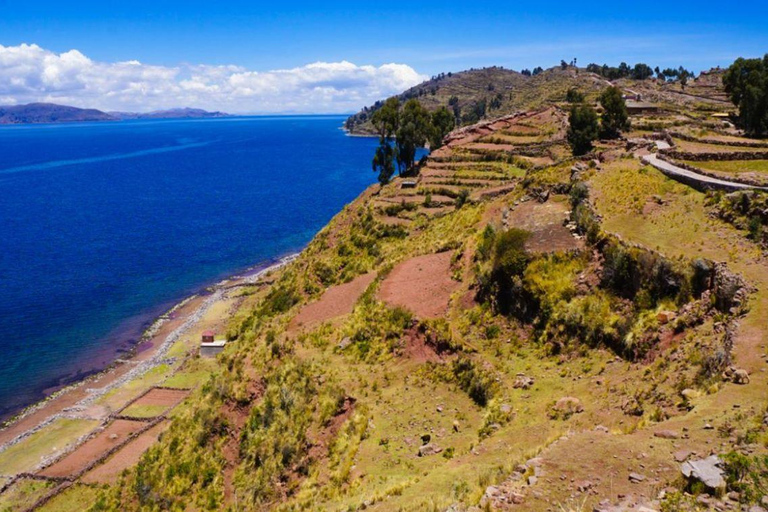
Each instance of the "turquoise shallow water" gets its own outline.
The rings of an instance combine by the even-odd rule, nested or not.
[[[261,117],[196,120],[172,120],[0,127],[0,350],[0,416],[6,416],[43,397],[50,390],[104,366],[120,351],[130,348],[151,319],[187,295],[227,275],[301,249],[331,217],[376,179],[369,166],[376,140],[346,136],[339,130],[343,117],[317,117]]]

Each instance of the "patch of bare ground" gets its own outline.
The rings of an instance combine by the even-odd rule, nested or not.
[[[144,432],[119,450],[103,463],[85,474],[79,481],[90,484],[111,484],[115,482],[123,471],[136,465],[143,454],[154,444],[169,425],[169,421],[163,421]]]
[[[526,247],[530,252],[543,253],[556,251],[579,250],[584,249],[585,245],[583,240],[575,238],[568,228],[564,225],[569,209],[568,204],[563,200],[550,200],[544,203],[539,203],[535,201],[528,201],[521,204],[511,211],[509,217],[509,226],[531,231],[532,235],[526,243]]]
[[[295,330],[315,326],[321,323],[350,313],[354,305],[362,294],[374,280],[377,275],[374,271],[357,277],[350,282],[330,287],[323,294],[320,299],[303,307],[290,323],[289,329]]]
[[[227,436],[222,448],[222,455],[225,460],[223,473],[225,502],[231,502],[234,495],[234,473],[240,461],[240,440],[242,431],[250,415],[250,411],[254,404],[263,396],[265,389],[264,382],[248,371],[248,400],[244,403],[228,402],[220,409],[226,419],[228,427]],[[246,361],[246,368],[253,368],[251,364]]]
[[[379,296],[382,300],[392,306],[400,306],[412,311],[418,318],[438,318],[447,312],[451,295],[460,284],[451,278],[451,264],[452,252],[443,252],[413,258],[405,261],[396,266],[382,283]]]
[[[423,327],[417,324],[406,330],[400,340],[400,345],[395,349],[395,354],[406,358],[416,363],[433,362],[439,362],[443,361],[443,355],[450,349],[440,346],[433,337],[428,334]]]
[[[61,459],[43,470],[38,474],[48,477],[66,477],[76,474],[120,443],[125,441],[127,437],[145,427],[145,422],[125,420],[118,419],[109,424],[106,428]]]

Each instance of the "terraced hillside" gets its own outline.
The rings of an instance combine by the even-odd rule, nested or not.
[[[126,422],[158,421],[141,435],[145,455],[118,464],[109,458],[84,472],[71,472],[72,458],[65,455],[3,486],[0,504],[22,511],[39,496],[47,496],[43,510],[165,510],[581,511],[761,510],[766,501],[768,458],[767,332],[768,326],[767,193],[751,190],[729,193],[680,183],[641,161],[647,155],[712,165],[694,155],[727,154],[727,161],[757,162],[761,149],[712,114],[715,97],[695,104],[679,104],[633,118],[634,130],[623,140],[597,142],[594,153],[574,160],[565,141],[568,113],[555,104],[458,129],[424,161],[417,174],[371,187],[330,222],[297,259],[258,286],[245,289],[228,326],[229,348],[210,365],[192,357],[182,371],[189,392],[162,390],[125,408]],[[21,466],[0,452],[3,476],[23,472]],[[104,436],[87,438],[78,450],[95,450]],[[133,432],[132,422],[115,426]]]
[[[462,124],[471,124],[484,119],[493,119],[523,110],[530,110],[565,101],[567,91],[575,87],[594,97],[607,84],[603,78],[574,67],[566,69],[552,68],[533,76],[526,76],[514,71],[497,67],[470,70],[436,77],[406,91],[399,96],[401,103],[415,97],[430,111],[445,106],[456,114]],[[370,121],[370,116],[383,102],[379,102],[350,117],[345,124],[346,129],[353,134],[374,134]]]

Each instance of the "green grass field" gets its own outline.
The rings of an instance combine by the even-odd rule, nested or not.
[[[26,510],[55,486],[52,482],[28,479],[21,479],[15,483],[0,496],[0,512],[13,512]]]
[[[0,454],[0,474],[7,475],[12,475],[32,470],[42,462],[43,458],[63,450],[70,444],[89,432],[98,425],[98,421],[92,420],[66,419],[59,419],[23,440],[11,446]]]
[[[685,161],[685,163],[704,170],[730,174],[753,173],[763,173],[768,174],[768,160],[736,160],[734,161]]]

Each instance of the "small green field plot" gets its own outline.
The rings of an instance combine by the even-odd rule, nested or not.
[[[88,510],[96,501],[99,490],[95,487],[88,486],[80,484],[75,484],[54,497],[37,510],[40,512],[70,512]]]
[[[733,152],[746,153],[765,150],[765,148],[760,148],[714,144],[709,144],[701,142],[693,142],[677,139],[674,140],[677,150],[690,153],[731,153]]]
[[[731,177],[740,177],[749,178],[755,181],[768,184],[768,160],[723,160],[721,161],[711,161],[703,162],[685,161],[685,163],[706,171],[722,174]]]
[[[97,401],[97,404],[106,406],[114,410],[118,410],[128,402],[142,392],[151,387],[160,384],[172,371],[172,367],[166,364],[162,364],[154,368],[143,375],[107,393]]]
[[[168,406],[162,405],[143,405],[135,404],[130,406],[121,412],[121,415],[133,418],[153,418],[162,414],[168,409]]]
[[[95,420],[65,419],[59,419],[23,440],[0,452],[0,474],[7,475],[12,475],[35,469],[44,459],[64,450],[66,447],[98,426],[99,422]]]
[[[210,374],[215,371],[218,365],[217,361],[213,358],[195,358],[190,360],[187,364],[165,380],[162,384],[165,387],[191,389],[207,381]]]
[[[53,489],[56,484],[52,482],[25,478],[18,480],[0,496],[0,511],[5,512],[13,512],[26,510],[32,506],[35,502]]]

